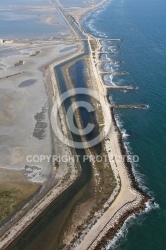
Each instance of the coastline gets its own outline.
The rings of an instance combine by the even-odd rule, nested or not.
[[[117,213],[116,214],[116,218],[110,223],[111,218],[107,223],[102,230],[98,231],[97,235],[98,237],[92,242],[91,238],[90,240],[91,242],[90,249],[98,249],[98,247],[103,247],[108,239],[110,240],[110,239],[114,237],[118,229],[122,226],[126,219],[130,217],[133,214],[139,213],[141,211],[145,209],[145,204],[151,197],[144,193],[139,186],[139,182],[138,184],[133,173],[131,164],[127,162],[125,162],[125,170],[128,176],[127,179],[128,184],[134,193],[138,193],[137,202],[139,203],[134,208],[133,204],[131,207],[127,208],[129,210],[120,211],[118,208],[118,213],[119,213],[121,217],[119,219]],[[109,101],[107,98],[107,90],[103,81],[93,66],[92,62],[93,71],[97,84],[99,92],[105,97],[105,100],[106,110],[102,112],[105,113],[105,119],[109,109],[110,111],[110,114],[112,118],[112,131],[115,133],[116,141],[115,143],[119,153],[119,149],[121,153],[121,155],[126,155],[127,153],[124,144],[121,131],[117,125],[113,109],[110,110],[109,103]],[[59,63],[64,61],[68,59],[63,59],[58,62],[51,64],[49,67],[52,76],[52,80],[54,83],[54,88],[56,84],[54,73],[54,67]],[[83,239],[83,245],[81,245],[82,243],[75,249],[79,249],[81,250],[85,248],[80,248],[86,245],[85,244],[85,240],[87,243],[87,239],[86,236],[84,241]],[[131,202],[135,203],[135,199],[134,198]],[[54,89],[54,96],[57,90]],[[109,142],[107,146],[109,149],[110,147]],[[110,141],[112,137],[112,134],[110,134]],[[88,234],[92,234],[91,230]],[[77,52],[78,55],[81,52]],[[139,197],[139,193],[140,195],[142,197]],[[106,1],[102,1],[103,3]],[[73,57],[72,55],[70,58]],[[93,9],[97,7],[92,8]],[[91,11],[90,9],[89,12]],[[121,206],[120,209],[122,208]],[[109,215],[110,217],[110,212]]]
[[[105,3],[109,0],[103,0],[98,3],[91,7],[84,8],[84,10],[83,10],[79,7],[73,8],[75,7],[69,8],[67,8],[67,10],[73,17],[74,15],[74,17],[79,24],[81,25],[82,21],[83,23],[84,18],[85,18],[93,11],[99,7],[104,5],[104,3]]]
[[[111,237],[115,236],[115,232],[122,226],[126,219],[134,213],[135,214],[145,209],[145,204],[151,197],[143,192],[139,186],[132,171],[132,167],[130,163],[126,161],[126,157],[124,162],[115,162],[116,168],[118,169],[121,181],[121,188],[120,192],[117,197],[105,213],[101,217],[97,222],[90,230],[86,236],[76,248],[77,250],[86,249],[98,249],[100,243],[105,244],[110,230],[113,232]],[[97,83],[100,95],[105,96],[105,104],[106,110],[103,110],[103,115],[106,120],[108,113],[108,109],[110,110],[110,114],[112,119],[111,130],[108,136],[110,140],[109,143],[107,140],[106,145],[107,149],[112,149],[112,158],[115,156],[122,157],[123,155],[127,156],[127,153],[124,144],[121,131],[119,129],[116,122],[113,111],[109,106],[110,103],[107,94],[107,90],[102,78],[98,73],[96,69],[95,64],[93,57],[92,50],[91,51],[91,59],[93,70],[93,74],[96,78],[94,84]],[[98,49],[102,48],[98,43]],[[108,122],[105,120],[105,124]],[[111,166],[113,165],[111,161]],[[89,44],[90,47],[90,41]],[[107,237],[104,236],[107,235]]]

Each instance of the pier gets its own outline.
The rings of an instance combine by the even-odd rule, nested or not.
[[[115,49],[120,48],[120,46],[116,45],[118,46],[115,46],[103,45],[102,48]]]
[[[147,109],[150,107],[148,105],[144,104],[141,104],[137,105],[110,105],[110,108],[119,109]]]
[[[123,63],[123,61],[119,60],[99,60],[97,63],[97,64],[102,63],[110,63],[108,62],[115,63]]]
[[[119,38],[99,38],[99,41],[119,41],[117,42],[123,41],[123,39]]]
[[[118,55],[122,53],[120,52],[116,52],[118,51],[113,52],[107,51],[109,52],[102,51],[104,52],[100,51],[96,53],[101,54],[118,54]]]
[[[100,74],[104,74],[117,75],[128,75],[129,73],[125,71],[121,72],[99,72]]]
[[[134,90],[139,88],[136,86],[131,86],[133,85],[129,86],[110,86],[106,85],[106,88],[109,90],[113,90],[111,89],[115,90],[113,89],[117,90],[115,89],[120,90]]]

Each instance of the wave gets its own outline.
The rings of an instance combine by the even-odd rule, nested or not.
[[[124,124],[122,120],[120,118],[118,114],[115,114],[115,118],[117,125],[119,128],[122,134],[124,144],[125,150],[126,148],[127,155],[135,155],[135,152],[134,154],[133,150],[130,145],[129,139],[128,139],[130,135],[128,135],[126,129],[124,128]],[[150,195],[151,195],[151,191],[149,190],[145,184],[145,176],[142,174],[137,170],[139,166],[139,161],[138,163],[134,162],[131,162],[132,167],[132,171],[140,188],[145,192],[146,192]],[[139,156],[137,156],[138,158],[139,160]]]
[[[121,131],[124,143],[124,146],[128,155],[134,155],[133,151],[130,145],[130,143],[128,139],[130,135],[128,134],[126,129],[124,127],[123,121],[122,121],[118,115],[119,114],[115,114],[115,118],[117,125]],[[132,162],[132,170],[137,182],[138,182],[143,191],[150,192],[145,185],[144,176],[145,175],[140,174],[136,169],[138,168],[138,164]],[[103,78],[104,81],[106,85],[118,86],[124,84],[124,79],[117,79],[119,80],[115,82],[114,80],[114,76],[112,75],[105,75]],[[109,72],[113,72],[115,71],[115,67],[114,66],[108,63],[105,63],[104,68],[104,70]],[[108,60],[110,59],[108,54],[106,54],[104,60]],[[109,95],[110,100],[114,105],[113,101],[112,97],[113,96]],[[139,156],[138,157],[139,159]]]
[[[128,135],[126,129],[122,129],[121,131],[123,139],[124,138],[125,138],[129,136],[129,133]]]
[[[112,72],[114,72],[118,70],[119,66],[120,65],[115,65],[115,64],[110,62],[106,62],[105,64],[104,62],[104,67],[105,71]]]
[[[113,86],[117,86],[115,82],[113,80],[113,76],[111,75],[105,75],[103,79],[104,79],[105,84],[111,86],[112,85]]]
[[[108,1],[103,4],[105,5],[99,6],[99,8],[92,10],[85,18],[83,22],[83,26],[84,26],[90,30],[90,33],[97,37],[103,38],[107,38],[108,37],[107,34],[101,31],[98,31],[95,26],[95,24],[96,20],[101,13],[103,13],[107,6],[111,1],[109,0]]]
[[[134,224],[135,224],[137,218],[137,223],[141,223],[140,216],[132,215],[125,222],[121,229],[118,231],[113,240],[109,241],[107,246],[106,248],[107,250],[116,249],[122,240],[123,242],[126,236],[127,238],[128,228]],[[130,145],[129,138],[130,135],[128,134],[126,129],[124,128],[124,124],[120,117],[116,114],[115,117],[117,125],[119,128],[122,134],[123,139],[125,148],[128,155],[134,155],[134,153]],[[146,187],[145,182],[145,176],[142,174],[138,172],[139,164],[140,163],[132,163],[132,170],[137,182],[138,182],[140,188],[144,191],[148,193],[150,193],[149,189]],[[87,21],[85,25],[89,28],[91,33],[95,36],[103,37],[108,35],[96,29],[95,24],[97,15],[103,11],[101,10],[95,13],[91,14],[91,18],[89,24]],[[115,82],[116,76],[114,79],[114,76],[110,75],[105,75],[103,78],[104,82],[108,85],[113,85],[115,86],[124,84],[124,79],[119,79]],[[145,213],[149,213],[152,209],[156,209],[160,206],[152,200],[151,200],[146,203],[146,207],[144,211],[139,214],[143,216],[145,215]],[[104,68],[107,71],[114,71],[121,66],[118,65],[120,64],[106,63],[105,63]],[[105,54],[100,57],[104,60],[110,60],[112,56],[110,55],[112,54]],[[116,44],[110,41],[102,41],[101,46],[110,45]],[[113,104],[112,96],[110,94],[109,98]],[[103,50],[106,52],[108,51]]]
[[[128,230],[130,227],[137,223],[139,225],[141,225],[143,220],[142,219],[143,215],[144,216],[151,211],[155,209],[160,209],[160,208],[159,204],[156,203],[150,200],[145,204],[146,206],[145,210],[139,213],[139,217],[138,215],[132,215],[129,217],[127,219],[124,223],[120,230],[116,233],[115,237],[110,241],[109,240],[105,249],[106,250],[114,250],[118,249],[122,242],[124,242],[125,238],[127,241]]]

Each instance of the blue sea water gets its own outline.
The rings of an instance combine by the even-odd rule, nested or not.
[[[133,220],[128,221],[126,225],[115,242],[110,244],[107,249],[130,250],[161,250],[166,249],[166,152],[166,26],[166,0],[110,0],[105,6],[89,15],[84,22],[83,25],[86,30],[95,36],[103,38],[123,38],[124,42],[111,42],[105,41],[104,44],[119,45],[116,51],[121,51],[122,54],[107,57],[123,60],[123,64],[115,65],[107,64],[104,68],[114,71],[116,70],[129,72],[129,75],[110,78],[107,76],[105,79],[107,84],[126,85],[136,85],[140,89],[133,91],[115,91],[111,93],[111,97],[114,103],[119,104],[138,104],[142,103],[149,104],[150,108],[146,110],[117,110],[116,115],[124,135],[124,139],[128,148],[134,154],[138,155],[140,160],[138,164],[134,166],[137,177],[143,189],[146,189],[155,199],[157,206],[148,212],[138,216]]]

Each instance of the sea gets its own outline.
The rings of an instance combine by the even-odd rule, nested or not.
[[[84,30],[101,39],[103,46],[103,51],[119,52],[119,54],[113,55],[103,55],[102,59],[109,59],[121,60],[123,63],[112,64],[107,62],[103,67],[108,71],[125,71],[129,73],[128,75],[110,77],[110,76],[105,77],[105,83],[108,85],[133,85],[139,87],[136,90],[124,91],[115,90],[110,92],[110,98],[114,104],[145,104],[149,105],[149,109],[116,109],[116,119],[122,131],[126,148],[131,153],[139,157],[139,162],[133,164],[133,170],[142,189],[149,193],[155,200],[154,204],[147,204],[146,211],[129,219],[118,233],[113,242],[108,242],[106,249],[129,250],[161,250],[166,249],[166,0],[110,0],[105,3],[103,7],[92,12],[88,16],[83,22]],[[109,38],[119,38],[124,41],[108,41]],[[113,48],[107,46],[118,46]]]

